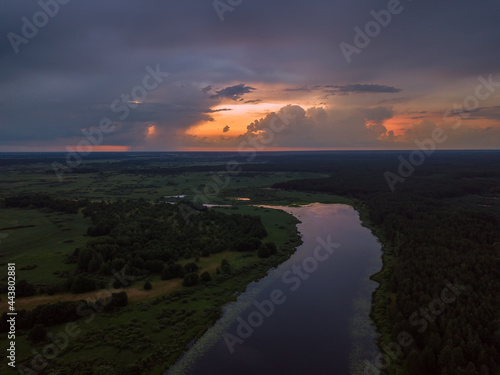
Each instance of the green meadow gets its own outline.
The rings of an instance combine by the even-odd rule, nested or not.
[[[162,280],[159,275],[140,276],[123,289],[128,295],[128,305],[115,312],[95,312],[75,322],[76,336],[69,339],[66,347],[58,352],[56,358],[49,360],[44,373],[53,374],[114,374],[118,364],[127,371],[134,371],[135,365],[151,374],[160,374],[186,350],[187,344],[201,334],[219,318],[223,305],[235,299],[238,292],[243,292],[249,283],[264,276],[270,268],[275,267],[290,256],[300,242],[296,229],[297,219],[282,211],[251,206],[255,204],[295,205],[315,202],[350,203],[346,199],[325,194],[288,192],[270,189],[274,183],[301,178],[317,178],[326,176],[318,173],[276,172],[242,173],[239,177],[209,172],[184,172],[169,176],[121,173],[113,160],[100,164],[106,167],[99,173],[66,174],[61,183],[45,164],[5,167],[0,182],[0,199],[22,193],[49,193],[58,199],[88,199],[92,201],[124,199],[145,199],[152,202],[179,200],[162,197],[186,195],[186,199],[193,199],[200,194],[211,203],[228,205],[232,207],[215,207],[210,209],[229,214],[256,215],[260,218],[268,234],[262,242],[274,242],[279,250],[277,254],[265,259],[257,257],[256,252],[248,253],[226,251],[205,257],[179,260],[181,265],[196,261],[200,272],[209,272],[213,281],[193,287],[182,287],[182,279]],[[65,214],[48,209],[18,208],[0,208],[1,263],[16,262],[17,281],[25,279],[36,287],[37,295],[17,299],[17,309],[31,310],[42,304],[50,304],[62,301],[97,300],[107,290],[99,290],[81,294],[63,293],[47,294],[46,289],[77,273],[75,264],[67,261],[76,249],[84,247],[89,238],[85,233],[92,222],[80,214]],[[46,340],[36,344],[28,339],[29,332],[21,330],[16,333],[17,363],[32,364],[34,350],[41,354],[51,342]],[[56,336],[65,330],[66,323],[48,328],[48,332]],[[220,274],[222,260],[228,260],[232,275]],[[204,196],[207,186],[217,187],[216,195]],[[5,292],[1,297],[1,313],[7,311]],[[10,369],[2,362],[0,368],[5,374]],[[148,280],[153,288],[146,291],[143,286]],[[3,337],[0,341],[2,346],[7,345],[7,340]],[[101,276],[96,279],[104,283],[107,279]]]

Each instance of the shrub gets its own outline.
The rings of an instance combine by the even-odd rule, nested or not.
[[[183,277],[185,273],[184,268],[182,265],[178,264],[170,264],[164,268],[161,274],[162,281],[163,280],[167,280],[175,278],[181,278]]]
[[[277,253],[277,247],[275,243],[274,242],[271,242],[264,244],[267,248],[268,249],[270,254],[273,255]]]
[[[127,306],[128,302],[128,297],[127,293],[122,291],[123,292],[116,293],[112,293],[111,297],[111,301],[106,305],[104,307],[104,311],[108,312],[111,311],[115,310],[117,308],[123,307]]]
[[[233,245],[233,251],[239,251],[243,252],[248,251],[254,251],[258,249],[261,244],[261,241],[257,238],[246,238],[236,241]]]
[[[188,287],[197,285],[200,281],[200,279],[197,273],[190,273],[185,276],[182,285]]]
[[[186,273],[193,273],[198,271],[199,269],[198,265],[196,263],[190,262],[192,263],[187,263],[184,267]]]
[[[229,263],[226,258],[221,261],[221,272],[224,274],[231,274],[231,271]]]
[[[96,289],[96,285],[94,281],[84,276],[80,275],[76,277],[72,283],[71,288],[71,292],[75,294],[83,293],[95,290]]]
[[[206,271],[202,273],[200,277],[201,282],[206,283],[206,282],[210,282],[212,279],[211,274]]]
[[[268,258],[270,255],[270,253],[266,245],[261,245],[258,250],[258,256],[261,258]]]
[[[23,279],[18,282],[16,286],[16,296],[19,297],[24,297],[31,296],[35,295],[36,291],[36,288],[31,284],[27,281]]]

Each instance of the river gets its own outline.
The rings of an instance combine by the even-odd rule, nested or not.
[[[251,283],[235,302],[225,306],[223,315],[215,325],[208,330],[166,374],[171,375],[217,375],[236,374],[240,375],[301,374],[355,375],[363,374],[363,362],[373,359],[377,354],[375,329],[369,315],[372,293],[378,285],[368,277],[381,269],[381,245],[369,229],[362,226],[358,213],[351,206],[314,203],[306,206],[294,207],[276,207],[296,216],[301,222],[298,227],[303,243],[290,258],[259,281]]]

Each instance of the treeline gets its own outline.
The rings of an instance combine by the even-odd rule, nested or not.
[[[332,170],[332,178],[294,181],[276,184],[276,188],[322,192],[353,197],[360,200],[369,213],[369,220],[385,244],[384,271],[376,276],[381,285],[375,295],[372,314],[382,334],[381,348],[389,365],[385,370],[388,374],[433,375],[492,375],[500,373],[499,301],[500,206],[498,202],[500,190],[499,154],[479,154],[459,155],[447,154],[430,159],[392,193],[384,178],[384,172],[398,166],[388,159],[386,163],[352,160]],[[449,280],[460,293],[453,302],[443,303],[443,292]],[[408,332],[415,341],[406,347],[400,344],[401,332]]]
[[[85,247],[76,250],[70,261],[76,262],[79,271],[102,275],[110,275],[112,271],[126,267],[126,272],[131,275],[150,274],[162,274],[167,268],[182,259],[205,257],[224,251],[257,251],[261,247],[263,238],[267,236],[267,231],[257,216],[233,214],[229,215],[213,211],[200,212],[190,216],[189,223],[186,223],[178,206],[159,203],[150,203],[143,200],[118,201],[112,202],[89,203],[83,211],[84,215],[91,218],[92,226],[88,228],[87,234],[94,238],[89,240]],[[187,274],[191,270],[184,270]]]
[[[55,211],[73,214],[77,213],[80,208],[87,206],[89,200],[73,200],[57,199],[48,194],[40,193],[35,193],[31,194],[21,194],[16,196],[4,198],[4,207],[9,208],[35,208],[39,209],[44,208],[48,208]]]
[[[108,299],[99,299],[95,302],[86,301],[82,300],[78,301],[64,301],[51,304],[38,305],[35,309],[28,311],[24,309],[17,311],[16,320],[16,328],[24,330],[32,329],[36,325],[41,325],[45,327],[50,327],[80,319],[99,312],[111,312],[122,307],[128,306],[128,296],[124,291],[116,293],[111,293]],[[10,326],[8,322],[9,317],[7,313],[3,313],[0,323],[0,332],[8,332]]]
[[[123,270],[127,275],[136,276],[161,275],[163,280],[188,277],[187,286],[195,285],[198,269],[196,263],[189,263],[183,266],[177,262],[183,259],[206,257],[223,251],[256,252],[261,259],[277,253],[277,249],[274,243],[263,243],[262,239],[268,234],[259,217],[249,215],[227,214],[205,209],[190,212],[188,224],[185,220],[182,209],[195,210],[188,205],[174,205],[162,203],[153,203],[143,200],[119,200],[111,202],[91,202],[87,200],[77,201],[56,199],[47,194],[24,194],[19,196],[4,198],[4,207],[17,207],[48,208],[63,212],[76,213],[81,209],[84,216],[91,218],[91,224],[86,233],[90,238],[84,247],[78,248],[67,258],[66,262],[76,264],[78,274],[69,277],[55,285],[48,286],[39,291],[51,294],[69,292],[78,294],[88,292],[102,287],[99,278],[111,275],[118,270]],[[27,296],[35,294],[35,287],[27,283],[19,286],[20,296]],[[7,286],[0,284],[0,291]]]

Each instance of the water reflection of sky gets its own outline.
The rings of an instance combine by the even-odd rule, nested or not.
[[[367,228],[362,227],[357,212],[347,205],[329,205],[316,203],[299,207],[264,207],[281,209],[297,217],[300,221],[298,228],[302,235],[303,243],[289,259],[258,282],[251,283],[237,301],[226,306],[223,317],[200,339],[176,365],[171,368],[168,374],[240,374],[326,374],[362,374],[362,369],[356,369],[363,359],[371,360],[376,352],[373,342],[375,334],[369,318],[370,296],[376,285],[368,277],[380,268],[380,244]],[[263,324],[254,329],[252,335],[241,344],[234,344],[234,353],[230,354],[222,335],[229,333],[237,337],[237,328],[256,308],[254,303],[269,299],[272,291],[277,289],[282,291],[287,300],[281,305],[276,305],[273,314],[263,319]],[[295,290],[291,290],[291,284],[284,282],[283,275],[293,267],[302,265],[305,259],[312,256],[320,238],[326,240],[328,236],[340,245],[326,261],[319,263],[317,269],[300,282],[300,286]]]

